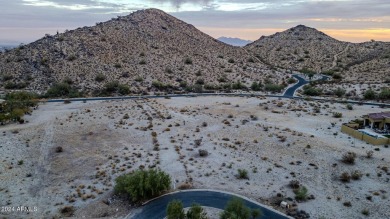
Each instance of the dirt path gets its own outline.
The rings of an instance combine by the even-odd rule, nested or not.
[[[338,56],[346,52],[348,49],[350,45],[348,44],[344,50],[339,53],[335,54],[334,57],[331,69],[332,69],[337,66]]]

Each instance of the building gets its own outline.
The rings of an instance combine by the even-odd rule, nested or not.
[[[390,131],[390,110],[389,112],[373,113],[366,115],[363,116],[364,122],[364,126],[367,127],[367,126],[375,130],[380,130],[386,132]]]

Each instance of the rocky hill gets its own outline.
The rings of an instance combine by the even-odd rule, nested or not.
[[[148,9],[135,12],[127,16],[118,17],[91,27],[84,27],[54,35],[48,35],[37,41],[0,54],[0,78],[2,82],[2,89],[26,89],[42,93],[46,91],[54,84],[65,81],[80,90],[90,94],[103,88],[107,83],[115,81],[130,86],[133,93],[153,89],[169,87],[179,89],[179,85],[206,84],[209,88],[239,81],[248,85],[254,80],[258,81],[266,77],[274,77],[276,84],[283,75],[271,70],[257,59],[252,57],[245,50],[224,44],[201,32],[191,25],[177,19],[157,9]]]
[[[325,73],[331,75],[334,80],[315,85],[315,87],[321,90],[323,95],[334,95],[334,92],[337,88],[342,89],[349,98],[360,99],[367,90],[373,90],[379,94],[384,89],[389,89],[390,77],[390,43],[373,41],[362,43],[352,43],[339,41],[313,28],[307,27],[303,25],[298,26],[270,36],[263,36],[256,41],[244,47],[248,51],[264,62],[272,66],[277,66],[285,69],[318,73]]]
[[[263,36],[256,41],[246,46],[245,48],[251,51],[264,61],[284,68],[298,70],[305,68],[309,68],[315,71],[320,71],[331,67],[335,55],[342,52],[349,43],[338,41],[315,29],[302,25],[300,25],[279,33],[274,34],[270,36]]]

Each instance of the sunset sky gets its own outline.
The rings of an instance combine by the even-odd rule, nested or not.
[[[193,1],[189,0],[0,0],[0,7],[2,11],[0,15],[0,45],[27,43],[34,41],[42,37],[47,33],[52,34],[69,29],[74,29],[78,27],[95,25],[95,23],[108,20],[119,15],[126,15],[136,10],[148,8],[158,8],[188,23],[192,24],[204,32],[216,38],[221,36],[238,37],[244,39],[255,40],[264,35],[269,35],[301,24],[315,28],[339,40],[354,42],[361,42],[373,39],[380,41],[390,41],[390,0],[384,0],[197,0]]]

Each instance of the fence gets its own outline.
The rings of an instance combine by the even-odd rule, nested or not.
[[[376,138],[368,135],[359,131],[355,129],[358,128],[358,125],[354,123],[349,123],[351,124],[343,124],[340,131],[351,136],[355,138],[369,143],[373,145],[381,145],[390,144],[390,138]]]

